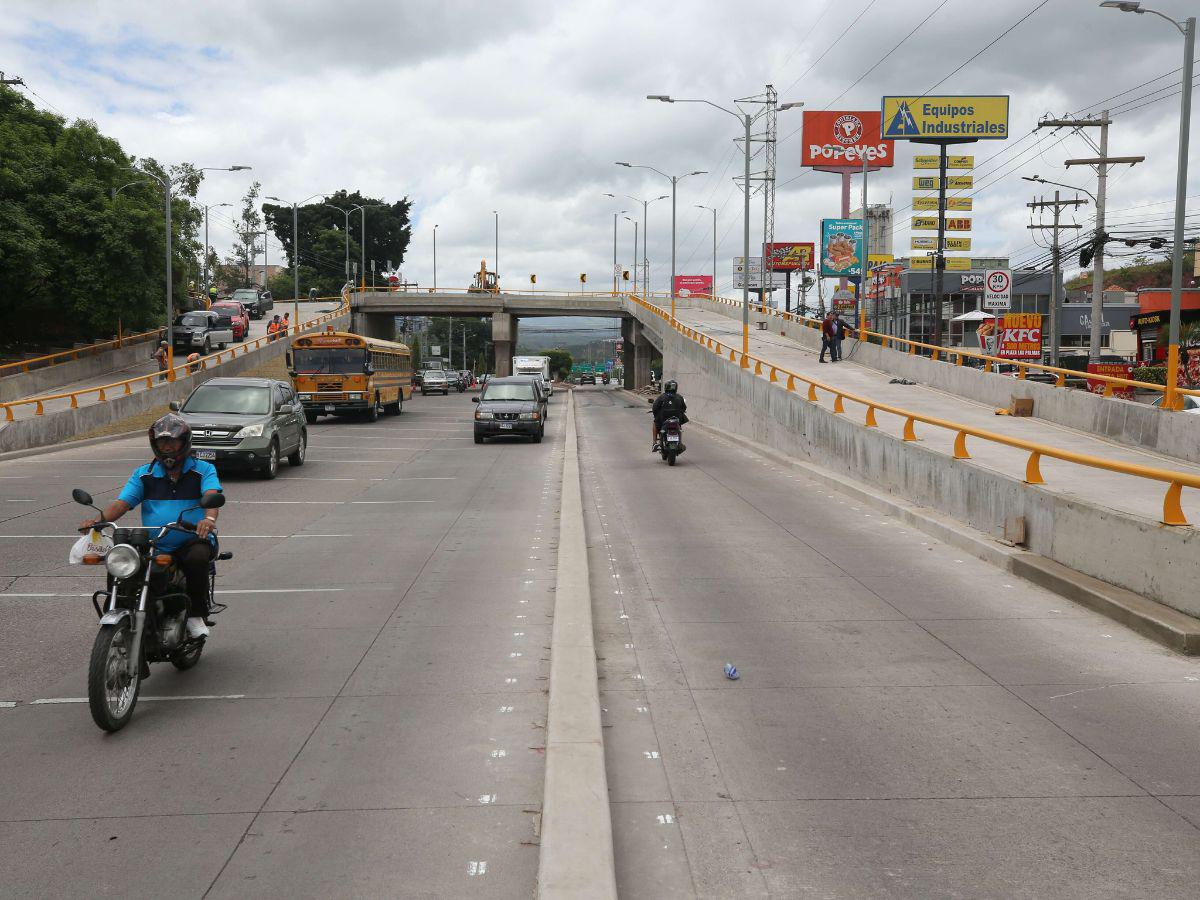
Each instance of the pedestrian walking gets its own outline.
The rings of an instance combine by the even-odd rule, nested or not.
[[[839,316],[835,317],[834,324],[835,328],[834,357],[834,361],[841,361],[842,357],[842,342],[846,336],[853,333],[853,328]]]
[[[163,340],[159,345],[152,357],[158,364],[159,370],[159,380],[164,381],[168,380],[168,373],[169,357],[167,341]]]
[[[838,358],[837,353],[837,328],[835,324],[834,314],[831,310],[826,315],[821,324],[821,349],[819,357],[820,364],[826,362],[825,355],[827,351],[830,353],[831,361],[836,362]]]
[[[279,315],[274,315],[268,325],[266,331],[267,331],[268,341],[273,341],[277,339],[279,335],[279,331],[281,323]]]
[[[290,321],[290,312],[285,312],[282,319],[280,330],[280,335],[285,336],[289,333]]]

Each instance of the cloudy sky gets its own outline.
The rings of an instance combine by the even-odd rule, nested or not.
[[[696,204],[718,207],[718,285],[729,289],[730,256],[741,254],[739,123],[708,106],[647,102],[654,92],[728,103],[774,84],[782,101],[803,101],[809,109],[878,109],[881,94],[1000,93],[1011,95],[1010,140],[981,142],[962,151],[975,154],[974,250],[1041,263],[1046,253],[1033,243],[1025,203],[1046,189],[1020,180],[1032,174],[1094,190],[1094,175],[1085,168],[1064,169],[1064,159],[1096,155],[1083,136],[1066,130],[1034,130],[1040,116],[1114,112],[1109,154],[1147,156],[1144,165],[1119,168],[1110,180],[1109,218],[1126,230],[1169,234],[1174,190],[1182,38],[1163,20],[1099,9],[1096,0],[799,0],[661,0],[646,4],[566,0],[320,0],[178,0],[7,0],[0,22],[0,70],[25,79],[33,102],[67,116],[93,119],[133,154],[209,166],[251,164],[265,194],[297,199],[342,188],[414,203],[414,238],[403,272],[423,285],[432,277],[431,230],[438,224],[438,284],[465,287],[481,256],[493,260],[493,210],[498,210],[501,283],[538,276],[539,287],[570,286],[586,271],[591,285],[611,280],[614,211],[641,219],[641,208],[623,195],[652,198],[669,192],[669,183],[652,173],[613,166],[618,159],[677,173],[706,171],[679,184],[678,272],[704,274],[711,270],[712,218]],[[838,179],[799,168],[801,113],[780,113],[776,240],[816,240],[821,217],[839,212]],[[895,169],[871,177],[871,200],[896,207],[896,251],[908,250],[913,145],[899,144]],[[654,287],[665,288],[670,267],[670,203],[650,206],[648,251]],[[200,198],[209,204],[236,201],[248,183],[247,173],[209,173]],[[627,267],[633,260],[633,224],[618,221],[618,257]],[[220,209],[213,219],[213,244],[228,246],[231,233]],[[1180,19],[1195,0],[1156,0],[1156,7]],[[755,196],[751,241],[761,240],[762,201]],[[1200,195],[1200,164],[1193,164],[1188,195]],[[1072,220],[1088,225],[1090,206]]]

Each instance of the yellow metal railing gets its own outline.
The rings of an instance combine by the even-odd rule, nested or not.
[[[1182,488],[1200,489],[1200,475],[1124,462],[1071,451],[908,410],[832,386],[747,353],[743,353],[701,331],[681,323],[667,311],[640,297],[630,294],[629,300],[662,319],[684,336],[747,370],[753,365],[754,375],[766,377],[773,383],[785,382],[786,391],[796,391],[799,384],[807,385],[807,400],[818,403],[822,392],[833,397],[833,414],[845,414],[845,403],[849,401],[865,407],[863,427],[877,427],[876,413],[887,413],[903,419],[903,441],[918,441],[915,429],[917,422],[954,433],[953,457],[957,459],[970,459],[966,438],[971,437],[1028,452],[1024,480],[1027,484],[1044,484],[1040,463],[1043,457],[1160,482],[1168,484],[1164,498],[1161,522],[1166,525],[1180,526],[1189,524],[1181,507]]]
[[[193,374],[232,360],[239,354],[245,355],[285,336],[281,334],[263,336],[242,344],[222,350],[191,362],[184,362],[166,370],[146,375],[142,375],[109,384],[36,397],[19,399],[0,404],[4,411],[4,420],[10,422],[15,420],[14,409],[33,405],[35,416],[45,415],[44,403],[57,400],[70,399],[69,408],[78,408],[80,399],[95,395],[97,402],[107,402],[109,394],[130,395],[135,385],[144,385],[145,390],[151,388],[156,380],[174,381],[179,375]],[[348,307],[344,303],[336,309],[291,327],[291,333],[296,334],[325,323],[346,312]],[[342,300],[341,297],[316,298],[320,301]]]
[[[997,364],[1016,367],[1018,380],[1026,380],[1029,370],[1055,375],[1054,386],[1064,388],[1067,376],[1105,383],[1103,396],[1112,397],[1116,388],[1137,389],[1165,393],[1165,385],[1113,376],[1091,373],[1038,363],[993,356],[965,348],[944,347],[866,330],[863,334],[868,339],[875,339],[885,348],[905,347],[911,356],[920,351],[928,351],[933,360],[947,359],[962,367],[967,359],[982,362],[982,371],[991,372]],[[761,314],[772,316],[807,327],[819,330],[822,323],[818,320],[754,304],[753,308]],[[721,297],[694,294],[692,298],[739,308],[742,302]],[[1200,390],[1177,388],[1177,395],[1200,396]],[[1182,409],[1182,400],[1177,400],[1176,409]]]
[[[129,335],[119,335],[116,339],[94,343],[86,346],[0,365],[0,378],[19,373],[26,373],[34,369],[41,369],[91,356],[127,345],[138,343],[153,339],[157,333],[157,329]]]

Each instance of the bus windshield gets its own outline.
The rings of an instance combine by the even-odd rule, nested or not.
[[[366,350],[359,348],[338,348],[295,348],[294,353],[294,368],[297,374],[362,374],[366,358]]]

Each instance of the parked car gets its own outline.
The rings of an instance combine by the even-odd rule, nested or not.
[[[230,317],[232,322],[233,338],[235,342],[243,342],[249,334],[249,327],[250,318],[244,306],[240,302],[232,300],[219,300],[211,305],[210,310]]]
[[[221,350],[234,341],[234,335],[231,318],[218,312],[207,310],[199,310],[185,313],[177,317],[172,324],[174,349],[199,352],[203,356],[210,354],[214,348]]]
[[[423,396],[427,395],[432,392],[440,392],[448,397],[450,386],[445,372],[441,370],[432,369],[423,371],[421,381],[421,392]]]
[[[535,443],[540,442],[544,434],[545,424],[546,401],[534,378],[521,376],[504,378],[489,378],[480,395],[472,397],[472,401],[477,404],[474,414],[474,442],[481,445],[489,437],[513,435],[526,435]]]
[[[307,444],[307,427],[302,408],[290,384],[273,379],[240,377],[215,377],[198,386],[183,403],[171,402],[171,408],[180,412],[192,429],[193,456],[210,461],[219,467],[252,469],[268,480],[275,477],[281,457],[286,457],[291,466],[304,465]]]
[[[270,291],[262,291],[257,288],[241,288],[234,291],[231,299],[238,301],[245,307],[251,319],[258,320],[263,318],[266,313],[273,309],[273,299]]]

